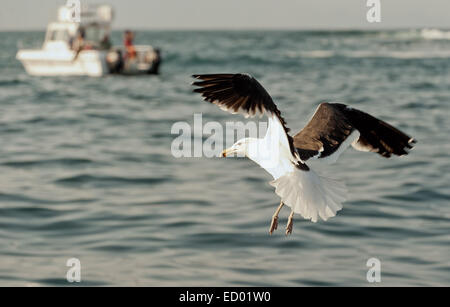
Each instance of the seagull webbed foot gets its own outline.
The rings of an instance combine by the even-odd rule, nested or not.
[[[281,200],[280,204],[272,217],[271,225],[269,230],[269,234],[272,235],[273,231],[277,229],[278,225],[278,215],[280,211],[284,204]]]
[[[272,235],[273,231],[277,229],[278,225],[278,216],[275,216],[275,214],[272,218],[271,226],[270,227],[269,234]]]
[[[293,229],[293,219],[294,211],[291,211],[291,214],[289,216],[286,228],[286,233],[285,231],[286,236],[291,234]]]

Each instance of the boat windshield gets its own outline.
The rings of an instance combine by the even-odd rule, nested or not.
[[[54,30],[50,32],[49,36],[49,40],[52,41],[68,41],[70,37],[68,31],[66,30]]]
[[[104,27],[100,27],[99,25],[94,24],[92,25],[86,26],[85,31],[85,40],[95,45],[99,44],[107,33],[106,29]]]

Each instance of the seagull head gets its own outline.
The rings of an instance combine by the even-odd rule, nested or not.
[[[234,145],[227,149],[225,149],[222,153],[222,157],[226,157],[235,155],[235,153],[237,157],[243,157],[248,156],[250,146],[255,143],[257,139],[251,138],[243,138],[235,143]]]

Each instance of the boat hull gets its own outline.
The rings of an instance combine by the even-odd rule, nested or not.
[[[86,50],[81,52],[75,60],[75,52],[59,53],[49,52],[38,50],[23,50],[18,52],[17,58],[23,65],[28,74],[35,76],[85,76],[100,77],[105,75],[109,72],[106,63],[106,52],[104,52],[93,50]]]

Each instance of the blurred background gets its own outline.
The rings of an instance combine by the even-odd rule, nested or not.
[[[56,19],[56,9],[66,1],[2,0],[0,17],[0,286],[70,285],[66,280],[66,260],[75,257],[81,260],[81,285],[196,286],[368,286],[366,261],[373,256],[381,261],[381,286],[450,286],[450,145],[449,141],[450,89],[450,4],[445,1],[382,1],[381,23],[367,23],[365,1],[226,1],[107,1],[116,8],[110,41],[116,44],[122,43],[124,28],[135,30],[134,44],[157,46],[161,51],[162,61],[159,75],[89,77],[83,76],[50,77],[30,76],[15,56],[20,48],[41,48],[48,22]],[[317,172],[346,181],[350,197],[336,217],[316,224],[296,218],[292,236],[284,237],[284,226],[288,212],[282,210],[279,229],[273,236],[268,235],[270,220],[279,200],[268,183],[272,178],[255,164],[245,159],[174,158],[171,154],[171,126],[178,121],[193,123],[193,113],[203,113],[203,121],[244,121],[204,102],[191,92],[191,73],[248,72],[258,78],[275,100],[294,134],[304,126],[319,103],[325,101],[341,101],[368,112],[394,125],[419,141],[409,156],[387,159],[349,149],[335,165],[310,164]]]

